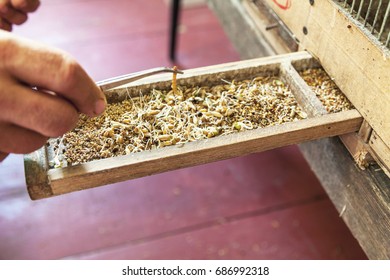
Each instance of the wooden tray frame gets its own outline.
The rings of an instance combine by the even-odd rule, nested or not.
[[[221,79],[246,79],[261,75],[279,74],[280,78],[289,85],[299,104],[308,115],[307,119],[270,127],[256,129],[189,143],[128,155],[104,159],[62,168],[49,168],[50,156],[47,146],[25,156],[25,170],[27,187],[31,200],[40,199],[126,180],[230,158],[312,140],[355,132],[359,130],[364,119],[356,110],[352,110],[331,114],[325,114],[319,109],[322,105],[294,68],[315,65],[315,60],[306,52],[289,54],[224,64],[188,70],[178,81],[178,85],[198,85],[205,84],[210,85],[220,83]],[[105,92],[109,102],[115,102],[125,99],[127,95],[136,96],[140,89],[144,91],[154,87],[159,88],[169,88],[171,81],[171,75],[162,75],[158,77],[149,78]]]
[[[313,1],[303,1],[297,5],[292,5],[287,9],[280,8],[274,0],[261,0],[272,10],[294,35],[299,44],[299,50],[307,50],[320,61],[323,67],[335,81],[338,86],[361,114],[365,120],[365,125],[359,133],[359,137],[369,136],[363,142],[358,140],[354,136],[344,137],[343,142],[354,157],[362,155],[357,151],[368,149],[371,155],[382,168],[385,173],[390,177],[390,124],[389,120],[390,110],[390,85],[389,81],[390,65],[390,51],[379,43],[377,39],[364,28],[362,24],[352,17],[333,0]],[[363,161],[369,162],[371,158],[363,158]]]

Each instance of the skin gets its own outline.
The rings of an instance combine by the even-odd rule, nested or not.
[[[105,96],[80,65],[68,54],[60,50],[18,37],[8,32],[0,30],[0,162],[10,153],[29,153],[44,145],[49,137],[58,137],[75,127],[80,112],[93,117],[99,115],[104,111],[106,104]],[[0,0],[0,11],[2,2],[12,3],[13,10],[8,10],[7,16],[1,15],[2,22],[6,19],[11,26],[23,21],[23,16],[29,11],[34,11],[39,5],[39,1],[27,0]]]
[[[0,0],[0,29],[8,31],[12,31],[12,25],[19,25],[25,22],[28,17],[28,13],[33,12],[38,8],[40,4],[40,0]]]

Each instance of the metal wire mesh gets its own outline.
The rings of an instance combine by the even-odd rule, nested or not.
[[[335,0],[342,8],[354,18],[363,24],[363,28],[364,28],[378,39],[378,41],[388,48],[390,44],[390,0]]]

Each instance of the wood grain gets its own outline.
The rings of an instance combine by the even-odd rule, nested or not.
[[[297,66],[301,68],[306,68],[307,63],[308,64],[312,65],[313,58],[310,55],[310,59],[295,61],[295,63],[285,62],[281,63],[281,71],[283,74],[283,76],[289,84],[297,100],[309,117],[319,116],[327,114],[326,110],[323,106],[321,102],[315,94],[311,89],[301,77],[295,68]]]
[[[316,117],[290,123],[227,135],[205,140],[188,143],[181,147],[176,146],[106,159],[94,161],[79,165],[52,169],[47,170],[47,162],[53,161],[53,155],[47,147],[36,153],[48,158],[46,161],[46,165],[39,177],[43,187],[49,183],[50,192],[44,191],[29,192],[32,198],[37,199],[66,193],[163,172],[239,156],[311,140],[354,132],[358,130],[362,121],[361,115],[355,110],[334,114],[326,115],[316,114],[315,108],[306,108],[308,103],[312,107],[317,97],[310,96],[311,92],[293,68],[291,64],[292,60],[297,66],[300,61],[306,62],[312,58],[307,52],[297,53],[198,68],[186,71],[178,81],[179,85],[206,85],[219,84],[222,79],[232,80],[251,79],[257,76],[278,75],[291,86],[300,106],[309,111],[309,116],[316,116]],[[109,102],[114,102],[122,100],[128,96],[135,96],[141,91],[145,93],[155,87],[162,89],[171,87],[171,76],[164,77],[150,77],[131,84],[122,86],[106,92]]]
[[[390,177],[390,149],[375,131],[373,131],[369,140],[370,152],[371,150],[373,156],[381,167],[383,168],[385,173]]]
[[[57,195],[116,182],[150,175],[167,171],[235,157],[320,138],[333,136],[359,130],[362,120],[361,114],[354,110],[342,112],[265,128],[247,131],[200,141],[188,143],[181,147],[175,146],[124,156],[116,157],[59,169],[52,169],[48,171],[53,195]]]
[[[328,112],[314,92],[306,83],[302,78],[298,72],[299,71],[315,67],[321,67],[314,58],[303,60],[299,60],[291,63],[289,62],[285,62],[281,64],[281,70],[285,77],[290,83],[290,85],[294,92],[297,99],[310,117],[327,114]],[[368,136],[364,136],[371,130],[366,126],[368,125],[365,120],[359,130],[359,134],[355,132],[348,134],[344,134],[339,136],[341,140],[348,150],[354,159],[356,163],[361,169],[365,169],[369,165],[376,162],[369,152],[373,153],[372,150],[368,144],[363,140]],[[359,137],[361,133],[362,137]]]
[[[291,5],[290,9],[282,10],[272,0],[266,0],[266,2],[288,26],[300,41],[300,50],[307,50],[320,61],[327,73],[331,75],[337,85],[353,104],[382,140],[385,145],[390,146],[390,123],[388,119],[390,115],[390,84],[388,80],[390,69],[390,52],[382,48],[368,35],[347,15],[331,0],[316,1],[312,7],[308,1],[303,1],[298,5]],[[386,157],[386,154],[378,154],[379,158]],[[308,30],[306,35],[303,31],[304,26]]]
[[[389,239],[390,227],[389,223],[390,219],[390,195],[389,190],[390,180],[376,164],[363,171],[358,168],[350,155],[338,137],[333,137],[299,144],[300,149],[324,188],[343,219],[370,259],[390,259],[390,246]],[[257,32],[248,27],[248,15],[242,11],[241,18],[236,18],[234,30],[246,29],[250,36],[257,37]],[[253,58],[265,55],[261,51],[261,46],[255,45],[247,45],[238,50],[245,54],[253,54]],[[238,0],[208,0],[212,2],[223,2],[225,6],[234,6],[239,5]],[[224,19],[224,21],[228,20],[230,15],[221,10],[215,13]],[[239,45],[240,38],[232,36],[232,44]],[[305,17],[301,15],[294,19],[300,22],[305,21]],[[368,133],[367,138],[371,133],[366,130],[363,134]],[[301,6],[307,8],[305,2]],[[225,30],[230,33],[230,27]],[[301,65],[305,66],[302,60]],[[340,65],[340,70],[344,69]]]
[[[390,241],[389,237],[390,229],[390,180],[381,170],[373,166],[364,171],[357,168],[355,164],[350,164],[351,158],[338,138],[331,139],[323,139],[308,143],[304,145],[300,145],[304,155],[311,162],[311,166],[343,219],[359,242],[365,252],[370,259],[390,259]]]
[[[279,27],[284,23],[281,21],[275,21],[274,18],[270,17],[266,7],[261,2],[257,2],[244,0],[242,3],[243,8],[247,11],[248,15],[253,22],[257,31],[261,34],[263,34],[265,38],[272,48],[274,52],[280,54],[293,52],[298,50],[298,46],[295,41],[291,40],[287,43],[284,39],[283,33],[282,33],[284,29]]]
[[[235,47],[239,52],[241,59],[246,59],[263,56],[270,56],[275,54],[273,47],[268,43],[264,35],[256,29],[253,21],[242,21],[242,15],[247,12],[242,6],[240,0],[234,1],[233,5],[226,5],[226,0],[220,0],[216,1],[208,1],[208,3],[211,8],[217,15],[222,14],[230,15],[227,17],[219,16],[219,19],[230,40],[235,41]],[[240,22],[241,26],[237,26],[237,22]],[[252,35],[256,32],[256,36]],[[252,48],[248,48],[248,46],[252,46]]]
[[[24,162],[26,182],[29,195],[33,200],[37,197],[48,197],[53,195],[48,178],[47,173],[49,168],[48,165],[48,157],[46,149],[46,146],[45,146],[32,153],[28,154],[24,156]]]

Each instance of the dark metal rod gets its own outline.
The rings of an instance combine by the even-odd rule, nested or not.
[[[179,21],[180,7],[180,0],[173,0],[172,2],[171,15],[170,37],[169,56],[169,57],[171,61],[175,61],[176,56],[177,38],[177,33]]]
[[[270,24],[265,27],[265,31],[266,29],[267,31],[272,29],[280,27],[279,26],[279,24],[277,23],[272,23],[274,24]]]

